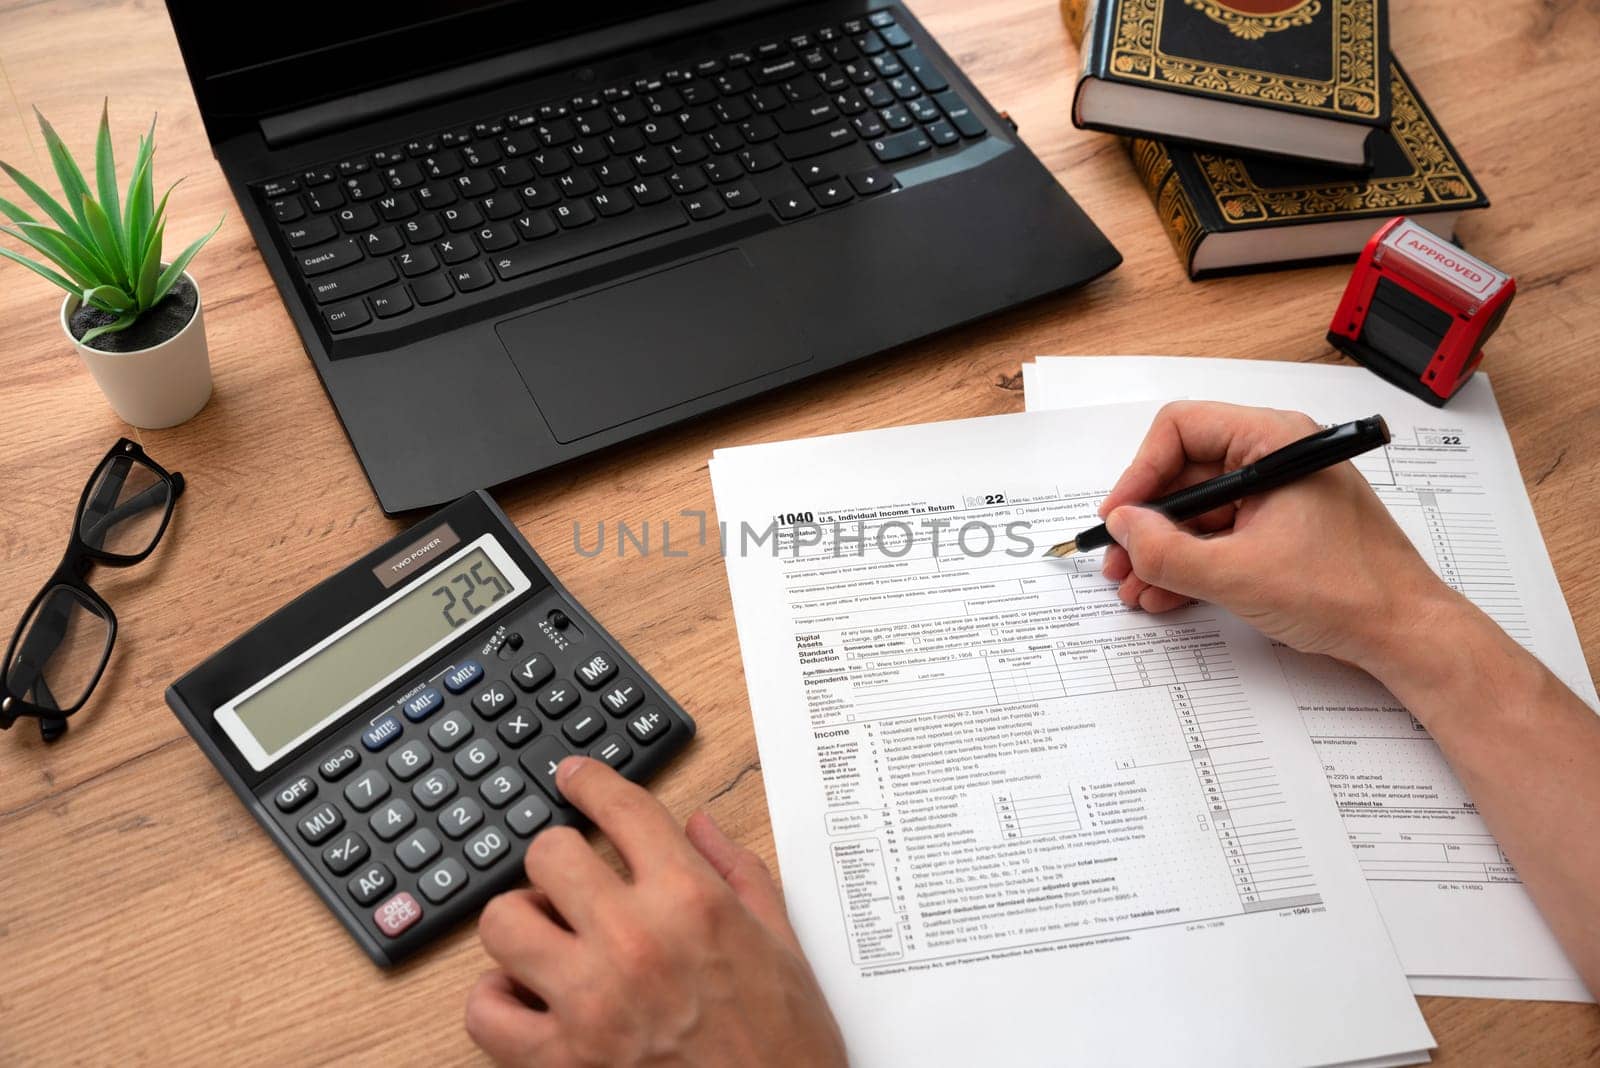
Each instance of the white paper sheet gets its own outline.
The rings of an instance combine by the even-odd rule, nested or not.
[[[1483,608],[1594,708],[1595,688],[1536,522],[1489,381],[1480,374],[1444,409],[1432,408],[1357,367],[1167,357],[1043,358],[1024,369],[1029,410],[1136,400],[1203,399],[1304,410],[1322,422],[1340,422],[1381,411],[1390,424],[1395,444],[1357,462],[1434,570]],[[1321,750],[1353,843],[1417,993],[1592,1001],[1432,740],[1388,692],[1366,675],[1322,657],[1310,657],[1279,647],[1279,657],[1308,729]]]
[[[1041,558],[1043,547],[1084,527],[1155,410],[1141,406],[945,423],[718,451],[711,469],[768,800],[790,915],[840,1022],[855,1065],[1242,1064],[1416,1063],[1433,1044],[1374,906],[1269,645],[1228,614],[1204,606],[1158,620],[1123,608],[1092,566]],[[776,521],[778,534],[751,545],[746,526],[758,536]]]

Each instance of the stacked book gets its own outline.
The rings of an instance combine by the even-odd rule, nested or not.
[[[1191,277],[1355,256],[1384,218],[1409,214],[1439,234],[1452,235],[1460,212],[1488,206],[1488,200],[1389,48],[1385,0],[1061,0],[1063,17],[1084,58],[1072,106],[1075,126],[1122,134],[1134,165]]]

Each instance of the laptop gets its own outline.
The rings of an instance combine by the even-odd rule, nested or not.
[[[527,475],[1093,278],[1121,262],[1118,253],[906,7],[880,0],[536,3],[531,0],[395,0],[377,5],[282,0],[243,23],[236,8],[209,0],[166,0],[209,138],[300,336],[386,514],[428,507]]]

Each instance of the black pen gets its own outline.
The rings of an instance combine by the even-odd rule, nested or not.
[[[1176,523],[1193,519],[1230,502],[1278,488],[1389,443],[1391,434],[1381,414],[1325,429],[1290,444],[1249,465],[1141,505],[1157,511]],[[1050,548],[1045,556],[1062,557],[1107,546],[1114,541],[1104,523]]]

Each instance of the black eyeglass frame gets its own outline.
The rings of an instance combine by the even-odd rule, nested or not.
[[[0,661],[0,729],[10,728],[21,715],[37,717],[43,739],[50,743],[66,733],[68,719],[89,701],[108,664],[119,626],[113,608],[86,581],[92,564],[122,568],[142,563],[158,546],[172,518],[176,501],[184,491],[185,481],[181,473],[170,472],[148,456],[138,442],[120,437],[93,469],[82,490],[74,515],[69,543],[57,567],[29,603],[7,645],[4,661]],[[58,589],[65,589],[90,604],[107,623],[107,634],[97,667],[78,700],[70,708],[49,708],[28,700],[11,688],[11,669],[20,642],[35,623],[35,617],[48,597]],[[114,553],[91,545],[84,540],[82,528],[91,493],[99,485],[107,468],[119,458],[126,458],[156,474],[168,490],[160,525],[144,550],[135,554]]]

